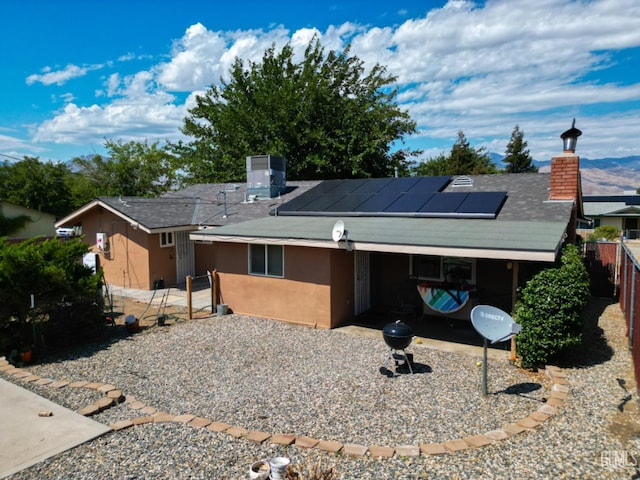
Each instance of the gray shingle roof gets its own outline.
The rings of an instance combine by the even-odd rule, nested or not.
[[[430,248],[433,252],[453,249],[484,250],[487,257],[494,258],[523,258],[553,260],[563,241],[573,206],[571,202],[549,202],[549,174],[530,174],[505,174],[470,176],[472,186],[455,187],[450,184],[443,191],[507,191],[507,198],[496,219],[361,217],[342,218],[348,231],[348,238],[358,247],[383,251],[398,251],[424,253]],[[293,244],[320,242],[318,246],[331,246],[331,228],[339,216],[318,217],[302,216],[275,216],[232,225],[201,230],[191,238],[234,241],[236,237],[262,239],[270,239]]]
[[[107,206],[118,214],[148,230],[177,229],[191,229],[195,226],[222,226],[268,216],[271,209],[290,199],[294,198],[317,184],[317,181],[303,181],[301,182],[288,182],[286,190],[279,198],[258,199],[252,202],[247,197],[246,184],[197,184],[179,191],[167,193],[161,197],[148,198],[140,197],[98,197],[97,202]],[[74,214],[64,219],[70,221]],[[225,196],[226,198],[226,218],[225,215]]]

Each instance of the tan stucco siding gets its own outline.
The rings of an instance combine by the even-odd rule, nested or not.
[[[145,235],[148,244],[149,274],[150,289],[155,281],[162,279],[167,286],[185,282],[185,278],[177,279],[176,262],[175,256],[176,252],[176,245],[164,247],[160,247],[160,234]]]
[[[103,209],[99,208],[92,211],[80,219],[83,234],[92,251],[99,253],[100,263],[103,269],[107,283],[128,288],[149,289],[149,277],[147,243],[147,233],[135,229],[115,215]],[[96,236],[98,232],[107,233],[107,245],[103,252],[96,247]]]
[[[332,328],[332,297],[330,281],[332,277],[332,267],[336,266],[331,250],[286,246],[284,257],[285,278],[278,278],[253,275],[248,275],[248,248],[246,244],[219,243],[215,244],[215,269],[219,272],[221,301],[227,304],[236,313],[259,316],[321,328]]]

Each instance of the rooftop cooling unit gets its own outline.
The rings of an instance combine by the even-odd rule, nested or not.
[[[279,157],[268,155],[259,155],[246,157],[247,181],[247,195],[250,196],[254,195],[258,198],[273,198],[284,192],[286,185],[286,161],[283,157]]]

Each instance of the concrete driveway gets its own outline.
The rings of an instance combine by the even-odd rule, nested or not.
[[[0,378],[0,478],[4,478],[59,453],[79,445],[111,431],[109,427],[73,412],[12,383]],[[46,412],[50,412],[51,416],[44,416]]]

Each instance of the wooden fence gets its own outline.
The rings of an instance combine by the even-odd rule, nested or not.
[[[632,352],[634,366],[634,370],[636,379],[640,379],[640,264],[633,250],[626,243],[622,243],[621,259],[620,264],[620,290],[619,301],[620,307],[625,317],[627,328],[627,334],[629,341],[629,347]]]

